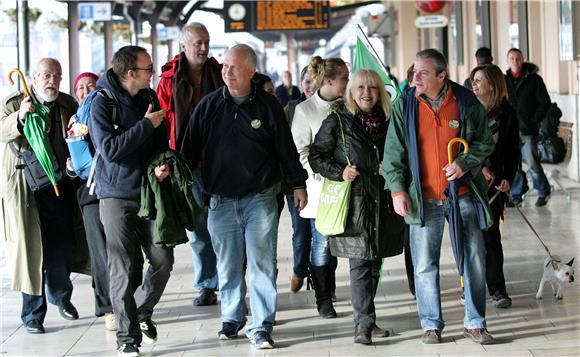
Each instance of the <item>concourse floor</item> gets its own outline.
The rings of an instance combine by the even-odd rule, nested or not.
[[[291,225],[286,208],[280,222],[278,251],[278,305],[277,322],[273,336],[277,347],[272,350],[254,350],[242,332],[237,340],[219,341],[216,336],[220,326],[219,306],[195,307],[191,304],[196,292],[192,289],[193,270],[189,245],[181,245],[176,250],[175,267],[165,292],[153,316],[158,325],[159,341],[154,345],[144,345],[141,350],[143,356],[414,356],[580,356],[580,282],[576,281],[565,292],[563,301],[556,301],[546,287],[544,300],[535,300],[546,254],[542,246],[516,210],[507,209],[505,221],[502,225],[506,281],[514,305],[508,309],[497,309],[487,300],[488,328],[495,338],[495,345],[481,346],[462,337],[463,307],[459,304],[460,289],[447,234],[441,258],[441,281],[443,312],[446,323],[442,343],[438,345],[422,345],[419,339],[422,332],[418,321],[415,302],[407,287],[403,255],[386,259],[382,279],[376,299],[378,325],[391,330],[391,337],[374,340],[373,346],[354,345],[347,260],[340,259],[337,274],[337,319],[324,320],[318,317],[314,304],[314,292],[303,290],[296,294],[289,292],[289,281],[292,270]],[[90,277],[75,274],[73,300],[81,316],[76,322],[61,319],[55,306],[50,305],[45,323],[46,333],[42,335],[29,335],[20,323],[21,294],[10,291],[4,252],[0,250],[1,300],[1,356],[115,356],[115,333],[104,330],[104,319],[95,317]],[[554,193],[546,208],[534,208],[535,196],[527,196],[522,209],[553,254],[557,254],[567,261],[574,256],[580,261],[580,189],[571,187],[571,201],[561,191]]]

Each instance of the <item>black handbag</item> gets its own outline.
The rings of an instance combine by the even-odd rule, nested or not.
[[[15,143],[10,143],[10,147],[13,152],[21,161],[21,163],[16,165],[16,169],[24,169],[25,179],[30,189],[34,192],[52,185],[49,178],[41,166],[35,153],[31,150],[21,151],[16,149]],[[63,173],[55,157],[53,155],[52,161],[57,183],[63,179]]]
[[[566,148],[563,139],[559,137],[551,137],[538,141],[537,145],[538,155],[541,162],[546,163],[558,163],[563,161],[565,157],[566,153]]]

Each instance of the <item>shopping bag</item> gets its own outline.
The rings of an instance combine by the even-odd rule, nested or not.
[[[317,215],[318,206],[320,198],[320,192],[322,191],[323,179],[320,175],[314,174],[315,175],[310,175],[306,181],[307,190],[308,194],[308,200],[307,205],[298,213],[302,218],[309,219],[315,219]]]
[[[316,228],[322,235],[329,236],[338,235],[344,233],[346,224],[350,199],[351,181],[335,181],[324,178],[317,213],[315,224]]]

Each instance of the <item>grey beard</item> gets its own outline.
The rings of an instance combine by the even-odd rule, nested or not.
[[[36,91],[36,95],[44,102],[52,102],[56,100],[58,96],[59,92],[57,91],[50,91],[53,93],[50,93],[50,94],[43,91]]]

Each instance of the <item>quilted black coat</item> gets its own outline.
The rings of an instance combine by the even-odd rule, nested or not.
[[[339,102],[328,117],[323,122],[310,149],[309,162],[314,171],[331,180],[343,181],[342,173],[347,164],[345,148],[352,165],[356,165],[360,174],[351,184],[351,195],[345,232],[340,235],[330,237],[329,241],[331,253],[335,256],[368,260],[376,260],[402,253],[405,236],[409,233],[402,217],[394,212],[390,193],[384,190],[384,179],[379,172],[379,164],[382,160],[384,144],[388,127],[386,121],[372,137],[368,134],[360,120],[352,116],[346,109],[343,103]],[[339,120],[341,120],[344,131],[345,143],[344,148],[341,134]]]

